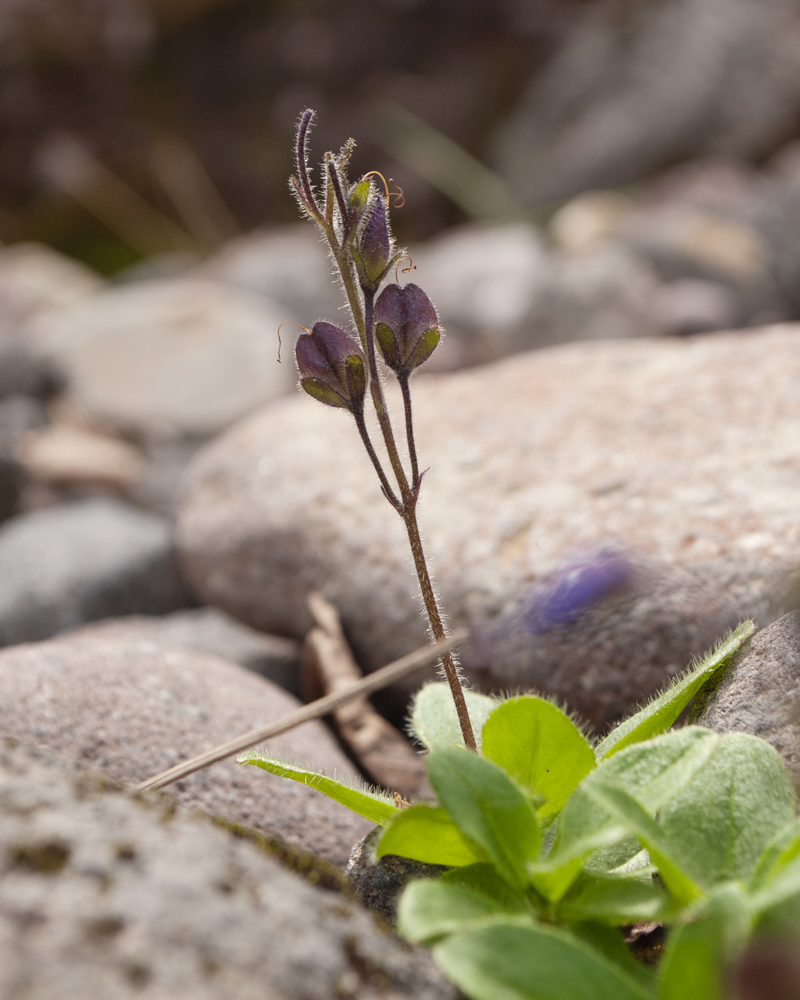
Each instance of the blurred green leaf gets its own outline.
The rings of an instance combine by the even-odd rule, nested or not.
[[[525,926],[507,921],[452,936],[433,948],[434,959],[446,975],[472,1000],[652,1000],[652,993],[613,961],[569,932],[546,926]]]
[[[467,887],[447,883],[440,880],[415,880],[404,891],[398,906],[398,932],[408,940],[417,943],[430,943],[442,937],[509,915],[509,908],[499,901]],[[533,920],[533,911],[523,903],[512,908],[513,913],[526,914]]]
[[[734,956],[744,943],[750,930],[750,919],[744,889],[739,883],[729,883],[717,888],[705,903],[701,916],[690,923],[674,929],[670,935],[660,968],[657,1000],[726,1000],[723,979],[725,964]]]

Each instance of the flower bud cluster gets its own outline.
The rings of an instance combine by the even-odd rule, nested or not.
[[[307,154],[307,135],[312,115],[307,111],[301,119],[296,150],[297,175],[291,179],[291,186],[303,211],[319,226],[329,244],[346,288],[358,286],[369,308],[362,311],[373,320],[362,330],[356,321],[362,341],[360,348],[344,330],[329,322],[320,321],[297,341],[296,358],[303,389],[322,403],[360,413],[370,375],[375,378],[373,342],[377,345],[387,365],[401,381],[408,379],[412,371],[428,359],[440,340],[440,331],[434,306],[421,288],[411,282],[403,287],[396,283],[387,284],[374,303],[374,319],[371,304],[392,266],[401,258],[390,229],[388,188],[377,183],[378,174],[369,174],[352,184],[347,179],[347,166],[355,143],[348,141],[338,154],[328,153],[322,166],[324,193],[319,192],[312,183]]]

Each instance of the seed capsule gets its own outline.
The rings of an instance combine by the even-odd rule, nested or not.
[[[440,335],[435,308],[426,293],[414,283],[409,283],[402,287],[397,284],[389,284],[377,299],[374,312],[376,340],[386,363],[399,375],[407,376],[417,367],[429,358],[439,341]]]
[[[313,326],[310,334],[301,334],[297,341],[295,351],[301,386],[309,395],[327,405],[347,409],[354,413],[362,410],[366,386],[366,372],[363,352],[346,332],[332,323],[320,321]]]

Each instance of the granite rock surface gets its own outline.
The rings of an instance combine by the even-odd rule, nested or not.
[[[677,341],[643,339],[565,345],[453,375],[417,378],[413,390],[420,464],[427,469],[419,515],[440,592],[453,626],[470,624],[486,637],[478,652],[465,651],[465,664],[483,687],[532,687],[558,696],[600,728],[650,694],[741,617],[773,620],[783,575],[800,562],[800,531],[796,515],[800,468],[797,445],[800,434],[800,328],[788,325]],[[261,630],[301,637],[308,625],[306,593],[317,588],[339,608],[349,638],[366,669],[374,669],[426,641],[402,525],[382,496],[348,415],[297,397],[277,404],[234,427],[200,454],[189,471],[177,528],[184,572],[205,600]],[[512,626],[527,601],[536,600],[577,556],[612,547],[629,554],[636,586],[567,626],[520,636]]]
[[[41,744],[102,770],[115,780],[138,783],[188,758],[291,713],[300,705],[291,695],[252,672],[210,654],[143,640],[106,636],[100,626],[94,636],[89,629],[47,642],[16,646],[0,652],[0,702],[3,706],[2,733],[29,743]],[[180,802],[229,821],[253,826],[295,848],[317,854],[343,867],[353,844],[371,825],[308,787],[271,776],[254,767],[237,766],[230,758],[171,786]],[[324,723],[314,721],[269,742],[269,750],[276,755],[358,781],[358,776]]]
[[[766,740],[780,753],[791,775],[796,790],[800,793],[800,612],[794,611],[783,616],[755,635],[738,654],[720,682],[700,696],[693,712],[693,721],[719,733],[744,732]]]
[[[379,927],[358,904],[337,890],[336,878],[314,884],[280,865],[263,839],[238,837],[179,806],[166,794],[133,795],[96,772],[77,767],[50,751],[28,748],[7,738],[0,741],[0,995],[35,1000],[126,1000],[143,996],[159,1000],[325,1000],[329,998],[447,1000],[456,996],[424,951],[411,949]]]

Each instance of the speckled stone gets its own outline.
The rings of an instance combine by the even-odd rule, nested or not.
[[[297,696],[301,694],[300,662],[301,658],[301,644],[296,640],[260,633],[233,619],[217,608],[205,607],[184,609],[160,616],[134,615],[108,619],[88,626],[90,633],[129,642],[151,641],[161,645],[176,645],[214,654],[257,673]]]
[[[780,753],[791,775],[796,790],[800,795],[800,612],[795,611],[785,615],[755,635],[737,655],[721,680],[713,689],[703,692],[693,711],[693,721],[720,733],[737,732],[749,733],[767,741]]]
[[[184,648],[104,635],[101,625],[96,636],[89,630],[47,642],[12,647],[0,652],[0,733],[31,743],[43,744],[104,771],[115,780],[137,783],[185,759],[287,715],[300,705],[292,695],[252,672],[212,655]],[[371,824],[304,785],[271,776],[259,768],[237,765],[230,758],[170,786],[182,803],[260,829],[294,847],[320,855],[344,867],[352,846],[369,828]],[[324,723],[312,722],[270,741],[269,748],[276,755],[349,778],[358,777]]]
[[[346,870],[358,899],[365,907],[381,916],[390,925],[394,925],[399,897],[406,885],[414,878],[435,878],[447,870],[446,866],[430,864],[394,855],[377,856],[376,849],[385,828],[379,827],[374,828],[354,846]]]
[[[451,375],[417,377],[413,390],[420,458],[426,473],[419,516],[441,594],[453,625],[493,622],[517,609],[528,587],[541,588],[551,574],[577,553],[609,545],[624,548],[639,567],[638,588],[569,628],[516,641],[510,654],[504,632],[465,661],[485,687],[534,686],[566,700],[599,728],[634,705],[706,648],[723,628],[753,614],[764,624],[775,616],[773,593],[784,570],[800,563],[797,499],[800,486],[800,326],[786,325],[759,330],[699,336],[689,341],[641,340],[573,344],[516,356],[490,366]],[[202,451],[189,471],[177,527],[184,571],[203,598],[262,630],[300,636],[307,626],[306,593],[317,588],[339,608],[347,635],[365,667],[371,670],[425,641],[402,523],[383,499],[349,416],[300,397],[281,402],[241,423]]]
[[[54,753],[0,739],[0,996],[42,1000],[183,1000],[379,1000],[452,1000],[456,995],[422,949],[412,949],[379,928],[359,905],[337,890],[335,878],[313,884],[281,866],[260,838],[237,837],[177,805],[163,792],[135,796],[94,772],[74,767]]]

